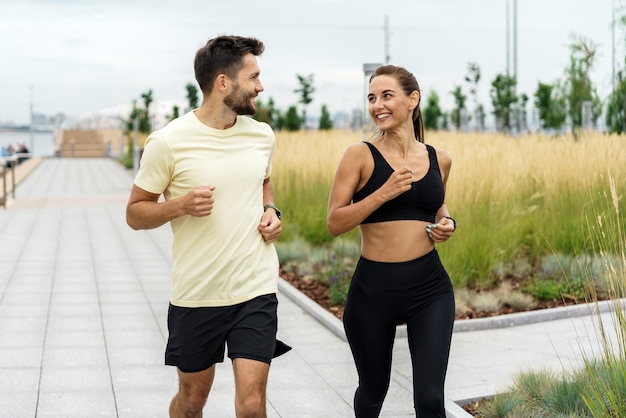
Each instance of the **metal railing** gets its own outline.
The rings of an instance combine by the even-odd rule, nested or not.
[[[19,162],[21,158],[29,158],[31,154],[16,154],[11,156],[5,157],[0,157],[0,164],[2,180],[2,189],[3,193],[1,199],[2,208],[6,208],[9,192],[12,196],[14,200],[15,198],[16,182],[15,169]],[[11,180],[10,189],[8,189],[7,180],[7,174],[9,171],[11,174]]]

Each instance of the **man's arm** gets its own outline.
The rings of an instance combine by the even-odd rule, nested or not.
[[[175,218],[186,215],[199,216],[206,216],[210,215],[213,205],[213,194],[214,186],[201,186],[196,188],[184,196],[172,200],[159,202],[160,195],[149,192],[135,185],[133,185],[127,206],[126,213],[127,224],[132,228],[136,230],[143,229],[151,229],[159,227]]]
[[[281,221],[277,216],[276,212],[269,207],[262,215],[261,221],[259,225],[259,230],[265,241],[265,242],[270,243],[276,241],[280,235],[281,231]],[[273,188],[268,177],[264,180],[263,187],[263,205],[274,205],[274,199]]]

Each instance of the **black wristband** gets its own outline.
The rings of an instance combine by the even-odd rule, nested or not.
[[[270,208],[274,210],[278,219],[281,220],[282,214],[280,210],[278,208],[273,205],[264,205],[263,210],[264,208],[264,212],[265,211]]]
[[[453,223],[454,230],[456,230],[457,226],[457,224],[454,218],[453,218],[449,216],[443,216],[443,217],[448,219],[452,221]]]

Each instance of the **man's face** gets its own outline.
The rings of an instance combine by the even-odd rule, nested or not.
[[[229,95],[225,97],[224,102],[235,113],[239,115],[253,115],[257,112],[256,103],[256,98],[259,92],[264,90],[259,78],[260,70],[257,63],[256,58],[253,54],[249,54],[244,57],[244,65],[239,72],[236,80],[232,80],[233,84],[233,88]]]

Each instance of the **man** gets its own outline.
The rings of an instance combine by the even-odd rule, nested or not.
[[[178,367],[179,389],[170,404],[170,417],[200,417],[214,379],[216,363],[223,361],[225,346],[232,361],[236,385],[235,408],[237,417],[266,417],[266,387],[271,359],[290,348],[276,339],[278,258],[273,243],[281,233],[281,213],[275,206],[270,176],[275,137],[270,127],[247,116],[256,113],[256,97],[263,89],[256,57],[262,54],[265,45],[257,39],[234,36],[218,36],[197,51],[194,64],[196,79],[203,94],[202,105],[148,136],[127,207],[127,223],[134,229],[151,229],[170,222],[174,237],[173,246],[172,286],[168,319],[169,336],[165,356],[165,364]]]

